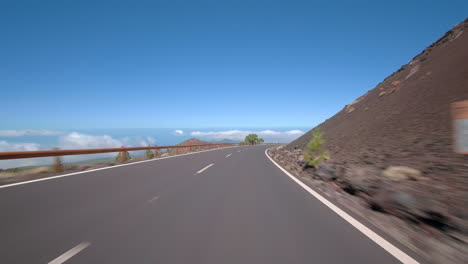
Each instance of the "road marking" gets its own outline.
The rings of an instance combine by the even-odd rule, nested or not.
[[[338,207],[316,192],[292,175],[282,167],[267,154],[269,149],[265,149],[265,154],[270,160],[276,166],[294,181],[321,202],[357,229],[362,233],[396,258],[401,262],[405,264],[419,264],[419,262],[414,259],[395,246],[361,223],[348,214]]]
[[[156,196],[151,199],[147,201],[150,203],[151,203],[159,199],[159,196]]]
[[[111,166],[100,168],[84,171],[77,172],[66,174],[49,177],[38,179],[26,181],[3,185],[0,186],[0,189],[26,184],[37,182],[50,180],[65,177],[97,171],[116,168],[125,166],[134,165],[141,163],[161,160],[165,159],[181,157],[187,155],[197,154],[199,153],[213,151],[227,148],[240,147],[238,146],[229,146],[227,147],[200,151],[182,154],[174,156],[163,157],[154,159],[140,161],[127,164],[123,164]]]
[[[200,170],[196,172],[196,174],[200,174],[201,173],[210,167],[214,165],[214,163],[208,165],[207,166]]]
[[[86,248],[92,243],[89,242],[82,242],[73,248],[69,250],[60,256],[48,263],[51,264],[61,264],[63,263]]]
[[[241,152],[241,150],[236,151],[239,152]]]
[[[233,154],[229,154],[225,156],[227,157],[225,158],[227,158]]]

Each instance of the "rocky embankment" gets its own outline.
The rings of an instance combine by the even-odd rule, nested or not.
[[[369,165],[355,165],[323,163],[318,169],[309,168],[305,164],[301,148],[291,151],[282,146],[270,150],[271,157],[292,174],[313,188],[323,193],[329,198],[367,220],[371,223],[423,257],[430,263],[464,263],[468,257],[468,223],[466,219],[466,207],[457,205],[465,199],[467,194],[453,189],[449,189],[446,185],[436,184],[432,181],[425,178],[419,170],[402,166],[390,166],[384,169]],[[449,198],[458,200],[448,200],[447,193],[455,191],[459,193],[451,193]]]

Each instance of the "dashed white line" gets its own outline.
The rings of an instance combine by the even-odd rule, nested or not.
[[[156,196],[151,199],[147,201],[150,203],[151,203],[159,199],[159,196]]]
[[[227,157],[225,158],[227,158],[233,154],[229,154],[225,156]]]
[[[208,165],[207,166],[200,170],[196,172],[196,174],[200,174],[201,173],[210,167],[214,165],[214,163]]]
[[[321,202],[362,233],[392,255],[401,262],[405,264],[419,264],[419,262],[414,259],[398,248],[367,227],[338,207],[316,192],[304,183],[295,177],[287,171],[269,156],[268,151],[269,149],[265,150],[265,154],[271,162],[275,165],[282,171],[290,178],[299,185]]]
[[[69,250],[60,256],[48,263],[51,264],[61,264],[63,263],[86,248],[92,243],[89,242],[82,242],[73,248]]]
[[[241,150],[236,151],[239,152],[241,152]]]

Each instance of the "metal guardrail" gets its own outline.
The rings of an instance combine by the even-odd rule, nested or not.
[[[138,147],[129,147],[113,148],[91,149],[80,149],[64,150],[56,149],[52,150],[34,151],[8,152],[0,152],[0,160],[17,159],[31,158],[46,157],[52,157],[73,155],[94,154],[102,153],[121,152],[129,151],[148,150],[171,149],[187,149],[189,153],[191,149],[195,147],[206,148],[210,149],[215,148],[239,145],[236,143],[208,143],[210,144],[184,145],[158,146]]]

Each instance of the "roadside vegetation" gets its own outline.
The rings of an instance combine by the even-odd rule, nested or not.
[[[309,167],[318,168],[321,162],[325,160],[329,159],[330,155],[328,151],[324,149],[325,140],[324,137],[324,132],[317,128],[312,131],[312,138],[308,144],[306,149],[303,153],[304,159]]]
[[[119,152],[115,159],[118,162],[125,162],[131,159],[130,153],[127,151],[123,152]]]
[[[264,142],[264,140],[263,138],[259,138],[257,134],[250,134],[245,137],[244,142],[241,143],[241,145],[251,145],[260,144]]]
[[[148,149],[147,149],[145,154],[147,159],[152,159],[154,158],[154,154],[152,150]]]
[[[28,167],[14,168],[4,169],[0,169],[0,179],[4,179],[14,177],[19,177],[29,175],[40,174],[44,174],[57,172],[55,166],[55,165],[51,166],[46,166]],[[77,168],[77,164],[61,164],[61,170],[63,171],[68,170],[72,170]]]

